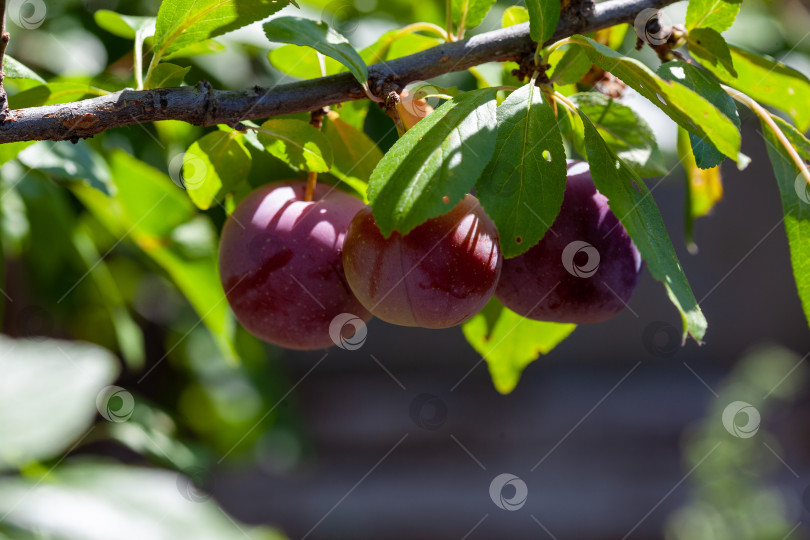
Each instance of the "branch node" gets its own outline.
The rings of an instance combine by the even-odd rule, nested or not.
[[[310,123],[314,128],[319,130],[322,128],[322,124],[323,118],[327,115],[329,111],[328,107],[323,107],[316,110],[310,112]]]

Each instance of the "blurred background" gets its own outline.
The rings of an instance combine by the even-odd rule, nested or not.
[[[197,215],[173,178],[171,161],[206,131],[173,121],[113,130],[74,145],[34,143],[13,160],[0,154],[2,245],[5,258],[2,357],[7,376],[0,374],[0,436],[19,444],[20,455],[0,455],[0,538],[242,538],[325,538],[786,539],[810,538],[810,397],[807,365],[810,337],[792,277],[779,197],[757,121],[743,109],[743,152],[753,159],[744,171],[722,164],[724,199],[695,226],[696,255],[686,251],[684,236],[684,171],[677,166],[675,125],[654,107],[629,92],[623,99],[651,123],[672,174],[649,182],[694,292],[710,324],[704,343],[679,346],[680,321],[662,286],[645,273],[628,309],[607,323],[580,327],[549,354],[529,365],[513,393],[499,395],[480,356],[467,344],[459,328],[435,331],[396,327],[373,319],[362,348],[301,353],[272,348],[236,329],[234,341],[222,345],[223,329],[197,313],[208,297],[221,298],[218,280],[207,273],[226,213],[222,206]],[[46,78],[48,86],[24,80],[9,82],[11,108],[73,100],[132,84],[132,40],[103,30],[93,17],[98,9],[154,17],[159,1],[92,0],[39,3],[32,0],[9,4],[10,54]],[[810,10],[798,0],[748,0],[726,38],[810,73]],[[188,68],[187,85],[207,78],[215,88],[232,89],[296,80],[272,65],[261,26],[255,24],[206,44],[209,53],[171,61]],[[384,33],[421,20],[444,25],[444,3],[364,0],[309,1],[280,12],[327,20],[361,49]],[[132,214],[156,185],[171,192],[172,211],[137,223],[108,216],[87,187],[113,184],[119,189],[115,203]],[[396,139],[391,120],[365,102],[347,107],[384,152]],[[249,186],[292,176],[291,170],[268,155],[254,151]],[[92,413],[71,414],[60,397],[89,386]],[[466,72],[430,81],[441,87],[476,88],[477,78]],[[509,2],[499,2],[475,33],[498,28]],[[634,51],[634,35],[627,36],[620,50],[656,65],[653,53]],[[665,9],[672,22],[683,22],[685,1]],[[72,444],[44,440],[62,429]],[[32,425],[33,410],[45,411],[48,423]],[[479,72],[497,78],[502,69],[483,65]]]

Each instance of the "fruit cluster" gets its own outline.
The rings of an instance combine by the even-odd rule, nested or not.
[[[537,320],[591,324],[609,319],[625,307],[637,285],[641,266],[641,256],[622,225],[609,208],[605,197],[595,189],[587,163],[570,161],[563,203],[559,214],[540,242],[518,257],[502,259],[496,227],[474,196],[469,194],[446,214],[430,219],[403,236],[396,231],[385,239],[377,226],[370,208],[354,197],[327,185],[317,185],[311,202],[304,201],[305,182],[295,181],[275,183],[260,187],[241,202],[227,220],[222,234],[219,258],[220,274],[227,298],[240,324],[261,339],[291,349],[320,349],[334,344],[342,337],[329,334],[333,321],[347,313],[366,323],[373,315],[392,324],[444,329],[462,323],[482,309],[493,296],[520,315]]]

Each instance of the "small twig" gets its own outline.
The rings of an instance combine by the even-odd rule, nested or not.
[[[796,150],[773,119],[770,113],[756,101],[743,93],[725,85],[720,85],[731,97],[750,108],[772,131],[777,139],[809,185],[810,185],[810,171]]]
[[[4,62],[5,52],[9,42],[10,36],[6,29],[6,19],[5,15],[6,9],[6,0],[0,0],[0,123],[4,123],[9,115],[9,111],[7,94],[4,85],[5,74],[4,67]]]
[[[314,196],[314,192],[317,182],[317,172],[308,172],[304,197],[304,201],[309,202],[313,200]],[[322,127],[323,118],[328,114],[328,108],[324,107],[310,112],[310,124],[316,129],[320,130]]]

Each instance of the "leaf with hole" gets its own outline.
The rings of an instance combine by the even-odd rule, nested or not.
[[[554,221],[561,207],[566,183],[566,157],[561,134],[553,109],[539,88],[528,83],[510,94],[497,109],[497,136],[495,149],[492,159],[476,184],[476,193],[482,205],[497,227],[503,256],[507,258],[518,256],[537,244]]]
[[[405,234],[428,219],[448,212],[468,193],[490,160],[495,147],[496,131],[496,87],[466,92],[446,102],[406,132],[383,157],[370,178],[368,196],[373,208],[373,214],[382,233],[387,237],[395,230]]]

